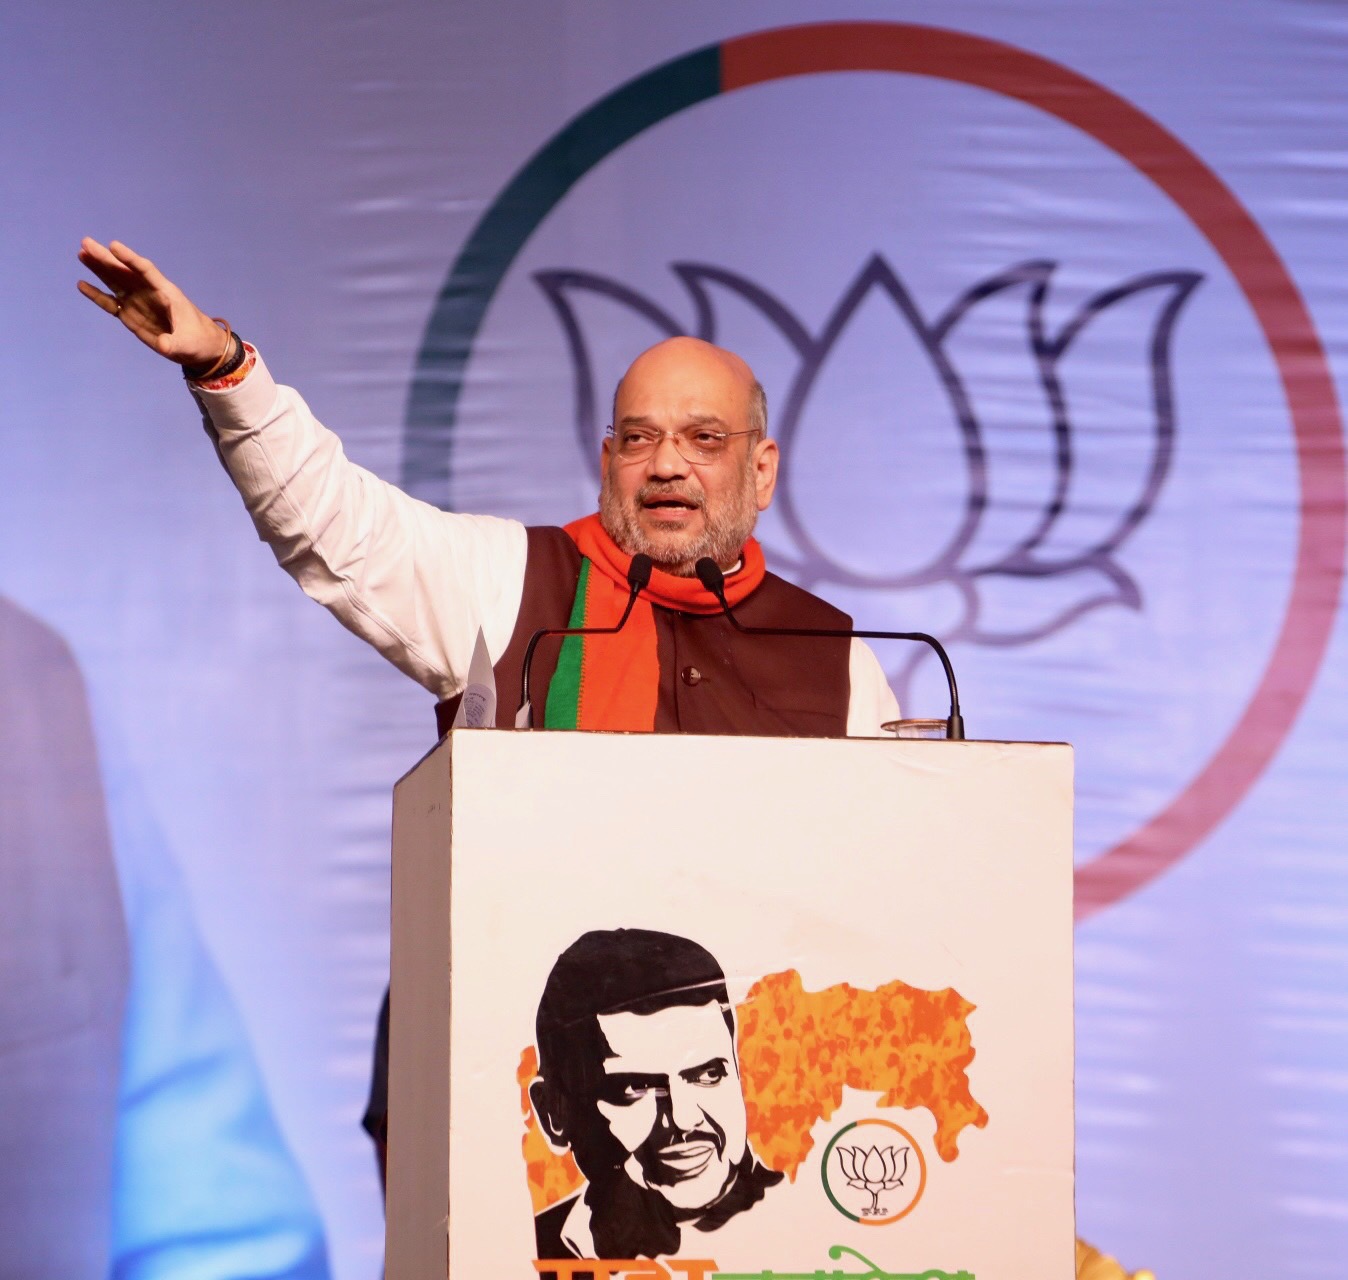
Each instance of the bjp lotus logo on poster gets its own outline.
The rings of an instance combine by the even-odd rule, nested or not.
[[[829,1143],[820,1166],[824,1189],[831,1203],[844,1216],[863,1225],[879,1226],[893,1223],[908,1215],[916,1206],[925,1189],[927,1175],[925,1159],[914,1137],[894,1122],[877,1118],[855,1122],[839,1130]]]

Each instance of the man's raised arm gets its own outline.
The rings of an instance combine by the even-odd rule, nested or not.
[[[515,625],[523,582],[527,536],[516,521],[447,513],[413,498],[346,459],[338,438],[317,421],[297,392],[275,384],[258,354],[196,306],[149,261],[116,240],[106,246],[86,237],[78,257],[109,292],[81,280],[80,292],[160,355],[182,366],[222,458],[261,536],[302,589],[412,678],[443,699],[461,690],[480,626],[494,658],[503,653]]]

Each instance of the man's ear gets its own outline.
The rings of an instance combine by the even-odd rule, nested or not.
[[[570,1149],[564,1118],[555,1107],[551,1091],[542,1077],[534,1077],[528,1088],[528,1094],[533,1111],[543,1135],[555,1152],[559,1154]]]
[[[754,448],[753,464],[757,507],[759,511],[765,511],[770,504],[776,485],[780,455],[776,441],[770,438],[763,438]]]

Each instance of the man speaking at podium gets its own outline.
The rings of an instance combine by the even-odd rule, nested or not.
[[[863,642],[738,634],[693,570],[700,557],[711,557],[725,573],[726,594],[744,625],[848,629],[847,616],[767,571],[752,529],[774,494],[779,448],[767,435],[765,397],[745,361],[692,337],[669,339],[636,358],[616,390],[612,431],[603,444],[600,510],[561,529],[528,529],[514,520],[445,512],[410,497],[347,460],[337,437],[320,425],[296,391],[275,384],[257,353],[201,311],[147,260],[115,240],[109,247],[86,238],[78,256],[109,290],[81,281],[79,290],[154,350],[182,367],[259,533],[303,590],[440,699],[440,727],[447,728],[464,684],[480,628],[496,671],[499,726],[514,724],[513,700],[528,639],[539,628],[614,625],[627,602],[630,559],[642,552],[655,563],[651,580],[623,631],[562,646],[544,644],[534,669],[535,687],[548,690],[540,719],[546,726],[612,730],[814,736],[875,735],[899,710],[875,655]]]
[[[647,554],[656,567],[626,628],[544,656],[534,669],[537,687],[547,689],[544,725],[584,729],[785,735],[874,735],[899,709],[877,660],[862,640],[741,635],[693,572],[698,559],[710,556],[725,574],[725,593],[745,626],[851,629],[845,614],[767,572],[751,529],[774,495],[779,450],[767,436],[765,396],[743,359],[702,341],[673,338],[638,356],[617,387],[611,436],[602,445],[600,510],[561,529],[527,529],[516,521],[444,512],[410,497],[345,459],[339,440],[318,423],[295,391],[275,385],[257,353],[201,311],[150,262],[123,245],[84,240],[78,257],[107,290],[81,280],[80,291],[159,354],[181,366],[260,534],[303,590],[439,698],[438,720],[449,726],[481,632],[500,688],[516,688],[528,639],[540,628],[613,625],[627,603],[632,557]],[[1124,1276],[1117,1264],[1077,1241],[1077,1275]],[[509,697],[498,701],[498,726],[514,723]]]

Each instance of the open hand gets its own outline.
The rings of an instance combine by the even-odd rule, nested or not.
[[[149,261],[115,239],[107,247],[87,236],[82,240],[78,258],[111,292],[104,292],[83,279],[76,284],[80,292],[102,310],[115,317],[140,340],[161,355],[181,365],[210,365],[224,355],[228,336]]]

